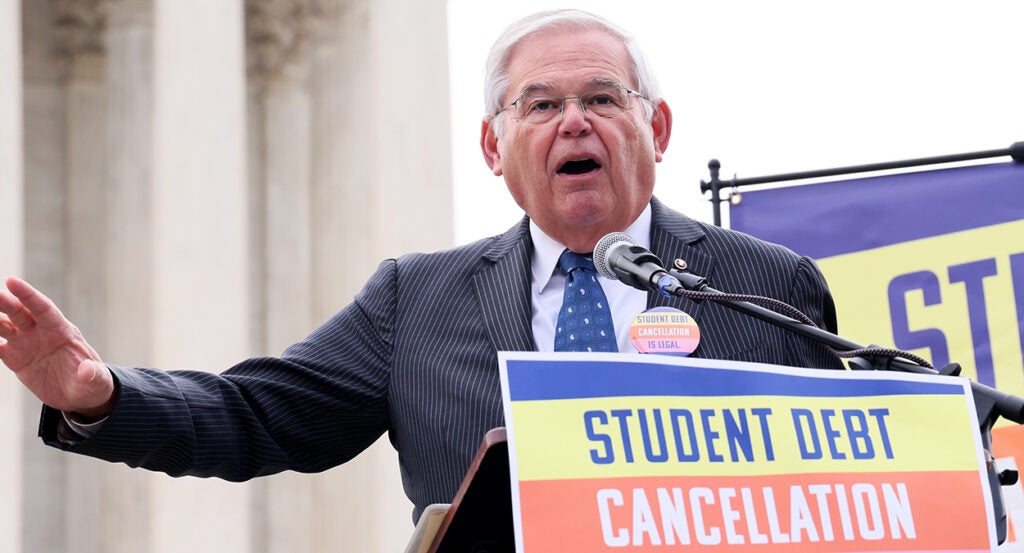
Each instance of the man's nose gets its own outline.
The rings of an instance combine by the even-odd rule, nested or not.
[[[570,136],[576,136],[590,131],[591,127],[589,118],[580,98],[578,97],[570,97],[563,100],[562,112],[559,124],[561,133]]]

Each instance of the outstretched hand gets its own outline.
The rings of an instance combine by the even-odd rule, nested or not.
[[[86,342],[78,328],[65,317],[51,300],[24,281],[15,277],[8,277],[5,282],[6,290],[0,287],[0,360],[16,374],[19,380],[43,402],[53,408],[76,413],[87,419],[96,420],[108,415],[112,411],[115,399],[115,387],[112,375],[93,348]]]

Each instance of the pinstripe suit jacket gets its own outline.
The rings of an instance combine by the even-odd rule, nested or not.
[[[218,375],[195,371],[162,371],[111,366],[120,390],[115,411],[92,438],[70,442],[59,438],[61,414],[45,408],[40,433],[48,444],[92,456],[177,475],[215,476],[234,481],[286,470],[319,472],[349,460],[386,432],[399,453],[405,491],[415,506],[414,518],[430,503],[451,501],[485,431],[503,424],[496,351],[534,351],[531,326],[530,279],[531,242],[526,219],[504,234],[455,249],[428,254],[411,254],[383,262],[353,302],[280,357],[249,359]],[[655,199],[652,203],[651,249],[664,260],[683,258],[719,290],[770,296],[790,303],[830,329],[835,329],[834,306],[822,276],[814,263],[785,249],[738,233],[699,223],[667,208]],[[827,350],[769,325],[717,305],[649,294],[649,306],[668,305],[688,311],[700,325],[702,340],[695,356],[831,368],[842,366]]]

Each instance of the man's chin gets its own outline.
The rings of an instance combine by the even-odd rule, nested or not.
[[[571,226],[582,228],[592,227],[601,224],[614,214],[614,205],[607,197],[596,194],[576,193],[565,200],[560,207],[560,212],[565,223]]]

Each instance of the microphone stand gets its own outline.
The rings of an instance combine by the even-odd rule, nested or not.
[[[873,350],[827,331],[747,301],[738,300],[728,294],[710,287],[706,278],[690,273],[684,260],[678,259],[657,284],[661,293],[670,296],[687,297],[696,301],[710,300],[740,312],[799,334],[823,344],[839,352],[858,352],[862,350],[868,354],[849,358],[850,368],[857,370],[893,370],[921,374],[960,376],[960,364],[952,363],[939,370],[890,356],[869,355]],[[970,384],[975,403],[980,429],[982,444],[988,456],[987,468],[997,532],[998,543],[1004,543],[1007,533],[1007,517],[1000,486],[1016,484],[1018,476],[1017,471],[1009,470],[997,472],[994,461],[991,457],[991,429],[1000,416],[1019,424],[1024,423],[1024,398],[1008,394],[972,380]],[[878,348],[873,351],[885,351]]]

